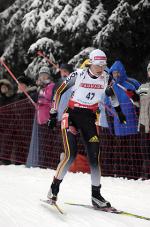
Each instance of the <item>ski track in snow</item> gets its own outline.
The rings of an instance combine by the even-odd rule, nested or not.
[[[64,210],[66,214],[62,215],[54,208],[42,203],[39,199],[45,199],[51,182],[56,171],[47,169],[33,168],[29,169],[22,165],[18,166],[11,165],[7,166],[0,165],[0,180],[1,184],[0,189],[0,227],[54,227],[97,227],[150,227],[150,221],[142,220],[136,218],[96,211],[81,207],[71,206],[63,203],[68,202],[72,202],[90,204],[90,175],[88,174],[76,173],[78,174],[68,173],[66,176],[60,187],[60,191],[58,201],[59,206]],[[110,201],[113,206],[119,209],[145,216],[150,217],[150,180],[145,181],[137,180],[129,180],[120,178],[102,177],[101,184],[102,182],[102,195]]]

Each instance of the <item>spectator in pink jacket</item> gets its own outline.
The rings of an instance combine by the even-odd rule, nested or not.
[[[37,114],[37,120],[38,124],[43,125],[41,124],[46,124],[49,118],[49,113],[51,106],[52,99],[53,93],[54,84],[50,75],[50,71],[48,67],[46,66],[44,66],[40,68],[39,73],[38,79],[36,83],[39,88],[39,92],[37,104],[38,105]]]
[[[28,167],[34,167],[41,166],[45,165],[46,152],[46,148],[45,135],[48,136],[48,131],[47,122],[49,118],[49,114],[52,102],[54,84],[51,77],[49,68],[46,66],[44,66],[40,68],[37,81],[36,82],[39,91],[37,103],[37,110],[36,115],[34,119],[32,133],[29,151],[26,163],[27,168]]]

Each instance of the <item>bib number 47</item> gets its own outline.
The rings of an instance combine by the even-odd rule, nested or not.
[[[94,98],[95,94],[96,93],[89,92],[86,96],[86,97],[88,100],[92,100]]]

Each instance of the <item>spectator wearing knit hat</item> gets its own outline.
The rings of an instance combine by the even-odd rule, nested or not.
[[[38,87],[39,88],[45,87],[49,82],[50,84],[50,81],[53,81],[53,77],[51,76],[50,69],[46,66],[42,66],[39,70],[37,77],[36,84]]]
[[[45,135],[45,132],[47,128],[47,124],[50,115],[49,114],[51,108],[53,93],[54,85],[55,85],[52,79],[49,68],[46,66],[42,66],[39,70],[37,79],[36,84],[38,87],[38,92],[37,109],[36,114],[33,125],[32,134],[29,151],[26,164],[27,167],[43,165],[44,162],[45,164],[45,153],[44,153],[46,149],[45,147],[46,145],[44,141],[43,135]]]
[[[51,106],[53,94],[54,85],[55,85],[52,79],[49,68],[46,66],[44,66],[40,68],[37,81],[36,82],[37,85],[39,89],[38,101],[37,102],[38,107],[37,114],[37,118],[38,124],[46,124],[49,118],[49,113]]]
[[[3,106],[8,104],[12,102],[13,102],[15,94],[15,92],[13,84],[7,79],[1,79],[0,82],[0,106]]]

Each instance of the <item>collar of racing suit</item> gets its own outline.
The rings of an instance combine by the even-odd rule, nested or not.
[[[100,76],[99,75],[95,75],[90,71],[92,70],[88,69],[88,73],[91,78],[96,79]]]

